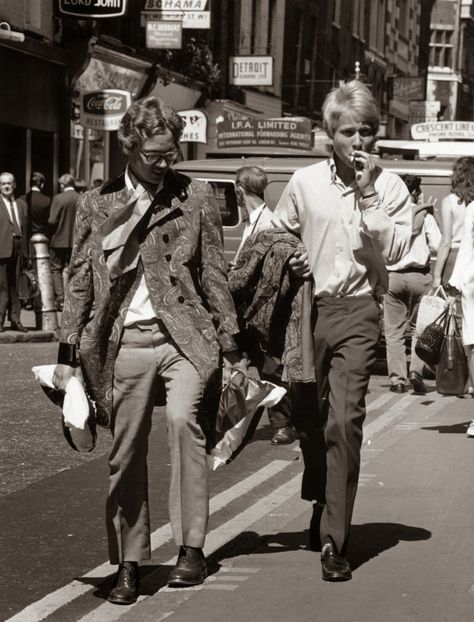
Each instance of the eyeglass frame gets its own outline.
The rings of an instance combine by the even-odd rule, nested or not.
[[[146,163],[152,165],[156,164],[161,165],[164,160],[168,166],[174,162],[178,159],[180,153],[179,148],[172,152],[168,152],[165,154],[161,154],[151,160],[148,158],[153,154],[157,154],[157,152],[148,152],[138,149],[138,152]]]

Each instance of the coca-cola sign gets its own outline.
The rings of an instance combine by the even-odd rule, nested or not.
[[[126,11],[127,0],[58,0],[59,11],[62,15],[69,16],[75,16],[85,18],[111,18],[124,15]]]
[[[81,123],[83,126],[98,130],[114,131],[119,128],[120,121],[127,109],[131,104],[131,95],[129,92],[115,89],[107,89],[99,91],[83,92],[81,96],[81,107],[80,111]]]

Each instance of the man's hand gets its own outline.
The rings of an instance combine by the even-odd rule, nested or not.
[[[291,269],[295,275],[301,278],[309,278],[311,274],[309,263],[309,259],[308,252],[302,247],[301,249],[297,249],[292,257],[290,258],[289,263]]]
[[[79,366],[73,366],[62,364],[57,364],[54,371],[53,376],[53,383],[57,389],[65,391],[68,381],[74,376],[78,377],[83,383],[83,377],[81,369]]]
[[[425,218],[430,211],[431,206],[426,204],[412,204],[412,235],[415,236],[421,234]]]
[[[368,195],[375,192],[374,184],[376,178],[377,170],[374,158],[368,152],[357,150],[353,150],[352,155],[353,164],[355,171],[355,179],[360,191],[362,195]]]
[[[243,355],[238,349],[233,351],[225,352],[223,354],[223,360],[224,364],[223,371],[223,384],[227,384],[231,376],[233,371],[241,371],[247,377],[249,372],[248,367],[248,363],[246,359]]]

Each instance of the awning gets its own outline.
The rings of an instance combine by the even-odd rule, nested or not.
[[[152,72],[153,63],[147,60],[129,54],[124,51],[108,45],[94,38],[89,42],[89,55],[85,66],[73,81],[73,89],[80,91],[94,91],[108,89],[117,89],[130,92],[134,99],[139,98]]]

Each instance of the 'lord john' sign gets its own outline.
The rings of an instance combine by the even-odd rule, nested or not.
[[[217,124],[217,148],[253,146],[268,146],[310,150],[312,146],[311,122],[307,119],[280,118],[270,119],[258,118],[260,119],[251,119],[227,121],[223,121]]]

